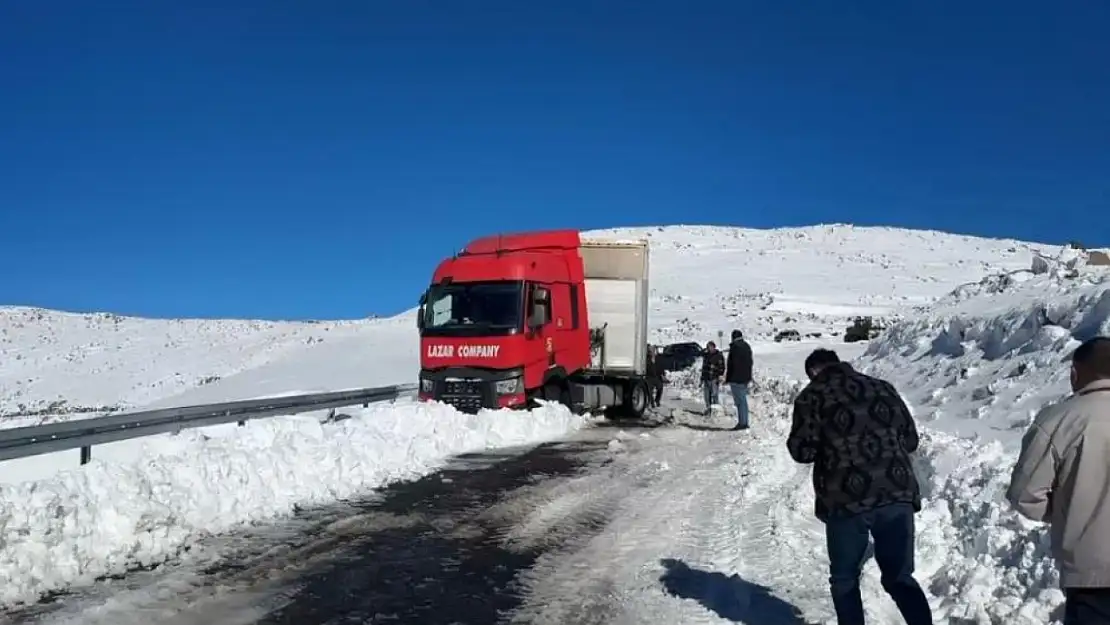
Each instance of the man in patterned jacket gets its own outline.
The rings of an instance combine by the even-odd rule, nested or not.
[[[796,462],[813,465],[816,516],[825,523],[833,604],[840,625],[863,625],[864,617],[859,581],[870,537],[874,537],[874,554],[884,589],[891,596],[908,625],[932,625],[931,609],[920,586],[914,577],[914,515],[921,510],[920,490],[910,456],[918,447],[918,434],[911,414],[895,388],[889,382],[859,373],[830,350],[817,349],[804,361],[810,382],[794,401],[793,424],[786,446]]]

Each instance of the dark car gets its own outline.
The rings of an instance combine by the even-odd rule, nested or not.
[[[666,345],[660,350],[656,360],[664,371],[679,371],[692,367],[705,351],[702,346],[694,342],[685,342]]]

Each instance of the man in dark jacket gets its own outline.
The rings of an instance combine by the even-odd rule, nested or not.
[[[726,365],[723,353],[717,350],[715,342],[709,341],[703,354],[703,361],[701,373],[701,378],[705,408],[705,414],[710,414],[713,405],[719,404],[718,390],[726,369]]]
[[[666,373],[658,359],[658,347],[652,344],[648,348],[647,372],[646,379],[652,391],[649,397],[649,404],[654,407],[659,407],[666,377]]]
[[[920,488],[913,470],[910,455],[918,448],[918,434],[911,414],[895,388],[889,382],[859,373],[830,350],[817,349],[804,363],[810,382],[794,401],[793,424],[786,444],[791,455],[798,463],[812,464],[816,516],[825,523],[830,569],[831,594],[839,625],[859,625],[865,622],[859,581],[870,534],[874,539],[874,553],[884,589],[892,598],[908,625],[932,625],[931,609],[920,586],[914,578],[914,514],[921,510]]]
[[[748,386],[752,380],[753,358],[751,347],[744,339],[740,330],[733,330],[728,354],[725,381],[731,390],[737,410],[738,421],[734,429],[739,430],[749,429],[749,414],[747,398]]]

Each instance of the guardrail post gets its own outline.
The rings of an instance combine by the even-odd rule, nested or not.
[[[82,446],[80,449],[80,464],[84,465],[90,462],[91,458],[91,446]]]

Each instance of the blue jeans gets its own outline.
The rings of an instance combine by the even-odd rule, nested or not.
[[[710,410],[711,406],[719,403],[719,386],[715,380],[703,380],[703,398],[706,411]]]
[[[827,548],[830,561],[830,587],[834,607],[839,625],[861,625],[865,622],[859,580],[864,563],[870,534],[874,539],[874,556],[881,573],[881,585],[894,601],[907,625],[932,625],[931,609],[923,591],[914,577],[914,512],[910,504],[892,504],[850,517],[828,519],[826,523]]]
[[[738,422],[738,427],[749,427],[749,413],[747,397],[748,391],[748,385],[740,383],[728,383],[732,393],[737,410]]]

